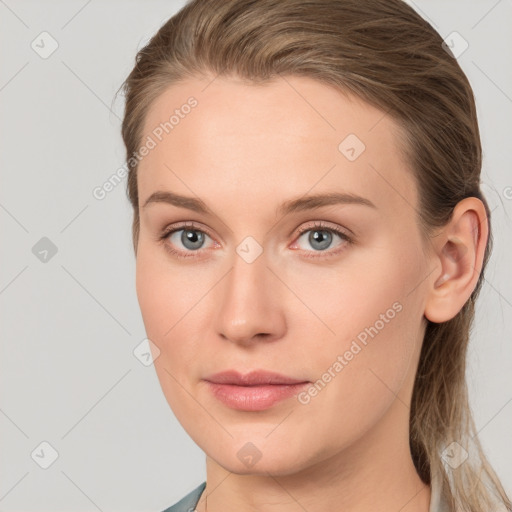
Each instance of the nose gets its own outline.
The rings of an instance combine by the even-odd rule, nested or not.
[[[286,331],[285,310],[282,303],[283,285],[271,270],[267,267],[268,263],[263,253],[254,261],[249,263],[239,256],[235,255],[233,267],[224,280],[220,291],[218,313],[216,320],[216,329],[219,336],[234,343],[245,345],[252,344],[258,340],[263,341],[274,341],[282,337]]]

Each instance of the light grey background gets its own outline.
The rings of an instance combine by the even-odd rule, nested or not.
[[[111,106],[113,95],[133,66],[135,53],[184,2],[166,1],[30,1],[0,0],[0,92],[1,158],[0,220],[2,229],[0,277],[1,337],[0,372],[0,511],[162,511],[205,479],[204,454],[190,439],[168,408],[152,366],[144,366],[132,352],[146,336],[135,293],[135,268],[131,242],[131,211],[122,182],[101,201],[93,198],[92,189],[103,184],[125,161],[120,133],[122,96]],[[512,492],[512,342],[512,273],[510,263],[512,248],[512,190],[511,155],[512,87],[511,0],[469,1],[409,1],[445,37],[456,30],[470,45],[458,60],[471,81],[476,96],[484,153],[483,183],[493,214],[495,246],[480,300],[470,349],[469,368],[471,401],[483,445],[508,490]],[[32,249],[45,236],[57,247],[57,253],[42,263]],[[52,454],[41,442],[48,442],[58,453],[58,459],[46,470],[38,466]],[[33,40],[39,52],[51,50],[51,40],[40,34],[46,30],[59,46],[47,59],[31,48]]]

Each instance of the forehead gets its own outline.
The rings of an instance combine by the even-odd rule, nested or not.
[[[212,77],[208,79],[192,79],[172,85],[153,102],[145,118],[143,141],[151,138],[155,144],[139,165],[139,194],[141,202],[157,188],[177,189],[189,195],[191,190],[207,195],[223,193],[225,198],[232,197],[246,198],[249,202],[258,199],[258,194],[264,194],[267,202],[273,197],[280,202],[285,194],[289,196],[335,189],[363,195],[377,203],[393,205],[398,199],[410,205],[417,203],[414,180],[399,150],[400,128],[391,117],[355,96],[340,92],[332,87],[306,77],[282,77],[263,84],[245,83],[237,79]]]
[[[307,77],[290,76],[277,78],[260,84],[250,83],[234,78],[219,77],[207,79],[189,79],[170,86],[152,103],[145,118],[144,133],[149,134],[162,123],[170,122],[172,138],[176,139],[184,131],[184,125],[195,124],[194,128],[197,138],[220,135],[236,138],[268,138],[268,134],[280,131],[283,137],[287,133],[290,137],[319,138],[327,141],[338,141],[348,130],[370,143],[377,137],[387,134],[387,142],[391,142],[399,128],[395,122],[381,110],[374,107],[358,97]],[[193,108],[187,106],[193,100],[197,103]],[[194,123],[194,119],[199,117],[201,121]],[[187,122],[181,122],[190,117]]]

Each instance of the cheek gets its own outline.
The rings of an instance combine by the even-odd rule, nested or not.
[[[136,263],[136,288],[138,300],[147,336],[159,347],[160,355],[155,362],[155,367],[160,377],[164,367],[184,385],[196,377],[194,371],[203,349],[201,345],[206,338],[206,329],[209,324],[210,316],[207,309],[212,301],[207,292],[212,291],[219,277],[210,270],[196,266],[186,267],[174,264],[158,249],[146,247],[142,243]]]
[[[410,255],[407,267],[390,253],[389,258],[384,255],[377,260],[360,258],[357,265],[337,268],[328,273],[318,271],[296,275],[294,285],[303,291],[302,299],[333,332],[329,332],[322,324],[309,317],[309,328],[303,323],[304,332],[312,332],[312,325],[318,324],[317,336],[322,331],[322,349],[318,350],[319,344],[309,344],[308,360],[315,380],[309,396],[303,396],[304,409],[300,409],[305,418],[322,418],[319,436],[331,440],[330,447],[349,443],[374,426],[396,400],[397,394],[404,402],[408,399],[401,395],[401,389],[414,372],[419,348],[421,344],[421,298],[419,293],[409,293],[418,283],[420,261]],[[309,341],[303,334],[300,339],[305,345]]]
[[[200,421],[201,417],[196,409],[196,403],[185,390],[190,388],[189,380],[195,367],[193,363],[200,353],[196,344],[197,336],[193,334],[189,315],[197,311],[194,307],[200,300],[202,289],[197,283],[192,285],[190,281],[191,276],[166,263],[162,263],[154,250],[145,250],[141,244],[136,263],[136,288],[138,300],[147,336],[159,348],[159,354],[154,360],[154,367],[165,398],[178,419],[192,417]]]
[[[319,378],[326,372],[337,375],[344,375],[343,379],[332,379],[340,381],[347,379],[343,386],[349,389],[361,382],[371,396],[380,387],[383,394],[399,390],[410,368],[421,340],[422,301],[419,292],[411,293],[420,281],[422,261],[417,250],[413,246],[408,254],[397,256],[392,249],[370,253],[358,252],[357,258],[348,259],[344,264],[327,269],[312,266],[308,272],[290,272],[287,277],[290,286],[317,317],[318,321],[308,314],[308,321],[302,324],[303,332],[316,330],[315,336],[323,339],[322,350],[309,355]],[[292,325],[302,322],[296,313],[297,322],[293,321]],[[332,367],[342,357],[342,363]],[[372,388],[372,383],[378,383],[376,388]],[[329,375],[325,375],[324,380],[329,380]]]
[[[147,334],[151,333],[165,348],[166,340],[171,338],[174,330],[180,319],[185,317],[199,301],[208,283],[207,278],[200,271],[191,272],[170,263],[162,253],[164,249],[148,248],[143,243],[140,247],[136,263],[136,291]]]
[[[153,341],[162,349],[162,337],[172,324],[172,311],[175,311],[172,302],[177,296],[166,292],[169,288],[169,277],[158,270],[158,266],[155,265],[154,259],[140,246],[136,264],[136,292],[147,335]]]
[[[410,248],[408,253],[402,252],[398,255],[390,243],[378,249],[358,249],[330,265],[318,265],[299,262],[292,265],[280,272],[282,278],[301,302],[310,309],[309,321],[315,316],[324,326],[324,339],[328,340],[330,330],[332,339],[340,339],[354,337],[377,322],[378,331],[382,331],[381,315],[385,315],[384,321],[386,329],[396,315],[396,311],[401,304],[404,308],[415,300],[411,291],[417,286],[421,272],[421,258],[416,248]],[[306,309],[302,307],[304,316]]]
[[[164,268],[159,264],[153,253],[146,251],[141,247],[136,261],[136,288],[139,305],[147,337],[159,348],[158,358],[154,359],[154,367],[165,395],[170,405],[174,408],[178,384],[175,379],[183,383],[184,378],[177,373],[184,365],[175,364],[176,361],[183,361],[188,356],[181,352],[191,345],[188,343],[172,343],[173,338],[179,335],[182,339],[188,335],[183,329],[187,322],[180,322],[180,318],[186,318],[186,305],[190,310],[190,301],[184,298],[185,291],[176,282],[178,274],[170,267]]]

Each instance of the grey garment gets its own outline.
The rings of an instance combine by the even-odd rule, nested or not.
[[[201,495],[204,490],[207,482],[205,481],[174,505],[164,510],[163,512],[194,512]],[[429,512],[449,512],[447,505],[443,499],[441,494],[441,490],[437,483],[436,479],[433,479],[431,487],[431,498]]]
[[[163,512],[193,512],[195,509],[202,493],[206,485],[206,480],[193,490],[178,502],[170,507],[164,510]]]

